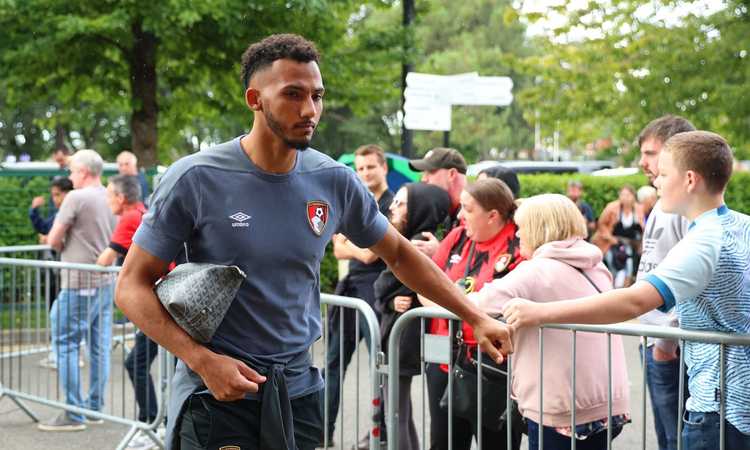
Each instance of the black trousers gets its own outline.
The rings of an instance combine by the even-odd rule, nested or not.
[[[441,370],[439,364],[430,364],[426,367],[426,371],[429,411],[430,409],[430,450],[445,450],[449,449],[448,432],[449,420],[447,411],[439,406],[440,401],[448,384],[448,374]],[[470,421],[454,415],[452,422],[452,449],[457,450],[470,450],[472,440],[478,433],[476,421]],[[519,450],[521,441],[521,433],[520,426],[513,430],[513,439],[511,449],[506,449],[507,438],[505,426],[501,431],[492,431],[482,427],[482,448],[497,450]]]
[[[179,428],[179,449],[184,450],[216,450],[224,446],[236,446],[244,450],[260,450],[259,442],[261,426],[269,426],[269,424],[261,424],[261,402],[257,400],[243,400],[228,402],[222,402],[215,399],[209,394],[194,394],[187,401]],[[294,435],[298,450],[314,450],[322,441],[323,432],[322,401],[322,390],[290,401],[293,413]]]

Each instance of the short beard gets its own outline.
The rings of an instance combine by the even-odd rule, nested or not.
[[[308,139],[300,140],[298,141],[289,139],[284,133],[280,124],[273,116],[270,111],[264,109],[263,112],[266,122],[274,134],[278,137],[288,146],[296,149],[302,151],[306,150],[309,146],[310,140]]]

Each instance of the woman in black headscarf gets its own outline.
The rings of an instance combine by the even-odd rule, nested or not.
[[[440,188],[422,183],[410,183],[401,187],[394,197],[390,207],[392,225],[407,239],[423,239],[422,232],[436,233],[438,227],[449,214],[451,203],[447,192]],[[419,448],[418,435],[413,419],[410,394],[412,377],[421,373],[420,358],[420,339],[421,327],[419,321],[414,321],[405,329],[401,342],[399,384],[399,449],[404,450],[415,450]],[[390,270],[385,269],[374,284],[376,307],[382,315],[381,322],[382,350],[387,351],[390,333],[394,323],[402,314],[410,309],[421,306],[415,293],[401,283]]]

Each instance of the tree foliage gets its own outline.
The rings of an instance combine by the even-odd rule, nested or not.
[[[153,1],[139,0],[116,1],[0,0],[0,79],[8,91],[1,111],[31,111],[45,112],[33,120],[37,126],[65,128],[66,140],[75,145],[107,149],[110,155],[120,150],[123,136],[130,136],[134,150],[146,166],[158,160],[167,162],[186,152],[237,134],[248,128],[250,115],[244,106],[239,78],[239,59],[248,44],[272,33],[295,32],[314,40],[325,55],[347,32],[349,18],[361,3],[352,1],[258,0],[250,2],[235,0],[206,0],[199,2],[184,0]],[[327,81],[334,91],[341,90],[353,80],[354,66],[337,60],[327,74]],[[2,115],[2,123],[12,123],[13,119]],[[94,127],[90,133],[81,132]]]
[[[544,14],[526,14],[529,20],[547,19],[561,11],[567,14],[567,22],[536,41],[542,50],[537,54],[518,61],[518,69],[534,79],[519,95],[527,119],[538,109],[547,134],[556,125],[561,129],[563,144],[580,147],[599,138],[614,137],[616,145],[626,148],[644,125],[652,119],[667,113],[680,114],[690,119],[697,127],[716,131],[729,139],[740,157],[747,158],[750,153],[750,105],[746,93],[750,72],[750,18],[747,1],[730,0],[720,9],[711,13],[698,12],[696,6],[706,2],[658,0],[625,0],[614,2],[588,2],[586,8],[575,10],[567,3]]]

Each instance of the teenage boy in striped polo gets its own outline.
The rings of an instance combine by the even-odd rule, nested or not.
[[[724,202],[724,192],[732,171],[732,152],[724,139],[713,133],[702,131],[679,133],[666,142],[659,157],[659,174],[656,185],[660,193],[662,210],[686,217],[691,223],[687,234],[649,275],[632,286],[581,299],[550,303],[537,303],[517,298],[506,304],[503,312],[511,327],[535,326],[546,323],[612,323],[631,319],[657,307],[665,311],[676,305],[681,328],[685,329],[742,334],[750,333],[750,217],[728,209]],[[728,346],[726,350],[726,378],[725,393],[720,390],[720,350],[718,345],[687,341],[684,347],[685,359],[688,368],[690,397],[687,401],[682,436],[685,450],[716,448],[720,431],[720,401],[725,401],[726,450],[744,450],[750,448],[750,390],[746,382],[750,377],[750,347]]]

